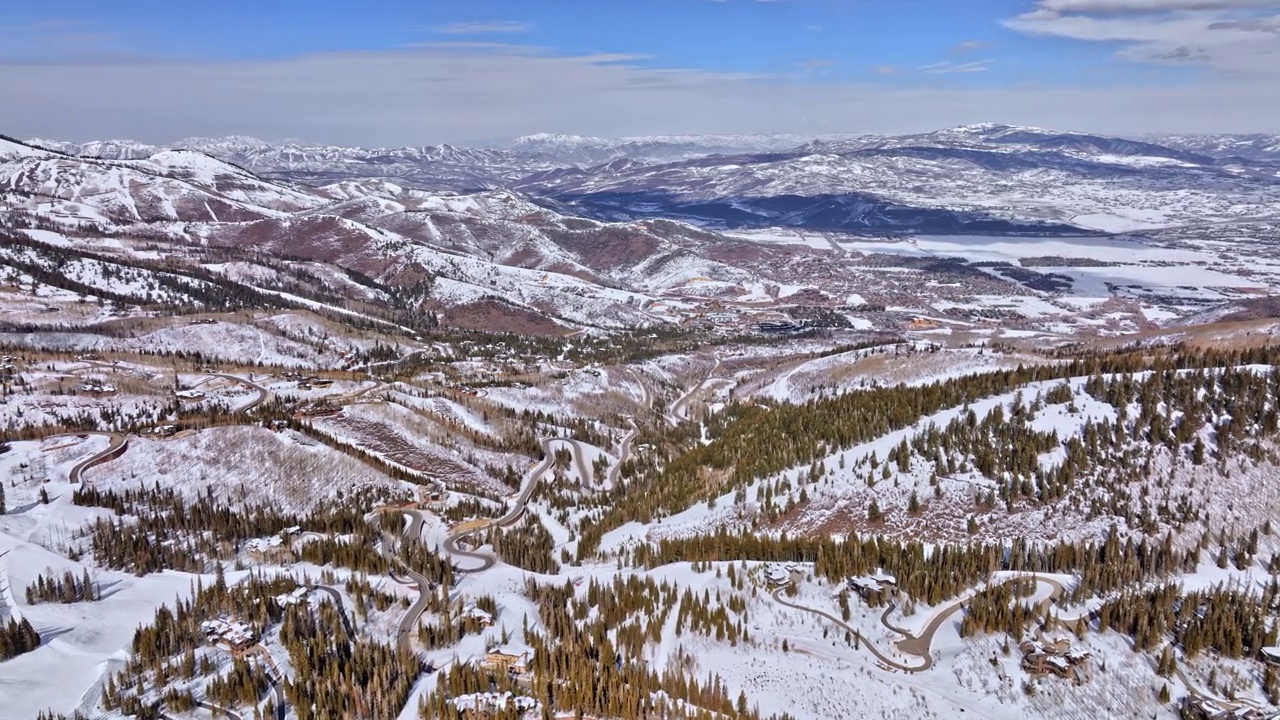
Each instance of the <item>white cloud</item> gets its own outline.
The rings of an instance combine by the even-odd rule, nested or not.
[[[455,23],[436,27],[432,30],[438,34],[461,35],[502,34],[515,34],[528,32],[533,29],[529,23],[518,21],[495,21],[493,22],[471,22]]]
[[[247,134],[269,138],[299,137],[312,142],[372,145],[413,145],[495,139],[543,131],[608,136],[653,134],[775,132],[914,132],[959,124],[994,121],[1103,132],[1275,132],[1280,118],[1280,97],[1273,84],[1246,77],[1229,77],[1209,85],[1084,88],[950,88],[939,75],[930,87],[904,88],[875,83],[799,82],[790,77],[639,68],[628,55],[561,56],[534,48],[498,46],[477,47],[430,46],[382,52],[316,54],[285,59],[232,62],[34,63],[0,64],[0,97],[40,99],[6,105],[0,134],[85,140],[124,136],[162,143],[193,135]]]
[[[1226,74],[1248,74],[1280,80],[1280,34],[1274,31],[1280,24],[1280,0],[1041,0],[1034,9],[1003,22],[1006,27],[1026,34],[1061,37],[1092,42],[1118,42],[1124,45],[1117,55],[1121,59],[1138,62],[1205,66]]]
[[[964,41],[954,45],[951,49],[952,55],[961,55],[989,48],[991,43],[980,41]]]
[[[1208,11],[1243,8],[1257,8],[1274,7],[1280,4],[1277,0],[1041,0],[1040,7],[1044,10],[1061,13],[1095,13],[1099,14],[1118,13],[1185,11]]]
[[[990,69],[990,60],[981,60],[959,63],[951,61],[945,61],[922,66],[918,69],[926,73],[933,74],[964,73],[969,73],[984,72]]]

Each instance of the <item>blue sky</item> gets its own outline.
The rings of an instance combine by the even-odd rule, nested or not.
[[[56,110],[84,99],[51,78],[78,87],[84,75],[99,78],[91,94],[135,92],[136,110],[167,108],[171,124],[139,116],[137,135],[180,134],[184,118],[195,132],[285,132],[289,107],[306,111],[298,130],[325,141],[394,141],[472,140],[533,129],[604,134],[651,132],[832,131],[918,129],[906,120],[927,112],[930,127],[968,120],[977,112],[1054,119],[1066,107],[1071,123],[1085,124],[1075,102],[1114,105],[1132,97],[1161,98],[1169,111],[1189,109],[1231,91],[1253,108],[1280,66],[1280,0],[472,0],[461,2],[386,0],[366,4],[328,0],[232,0],[198,5],[156,0],[65,0],[9,6],[0,25],[0,89],[39,88],[49,102],[21,127],[57,117],[51,132],[114,133],[129,128],[129,107],[123,104],[95,128],[92,117],[75,124]],[[355,103],[383,111],[334,118],[327,127],[312,109]],[[669,102],[668,114],[628,112],[625,106],[643,93],[646,109]],[[1138,103],[1114,109],[1123,125],[1139,124],[1133,113],[1153,105]],[[380,81],[394,94],[413,87],[416,101],[373,94]],[[502,104],[494,93],[509,95],[512,119],[497,123]],[[739,114],[754,101],[762,116],[754,125]],[[165,105],[165,82],[184,86]],[[1019,96],[1041,107],[1039,114],[1028,112]],[[874,102],[887,103],[881,116],[867,109]],[[618,106],[612,114],[600,106],[603,97]],[[1204,126],[1207,117],[1188,118],[1187,126]],[[1098,127],[1108,120],[1108,112],[1096,112]]]
[[[1001,26],[1001,21],[1033,8],[1026,0],[738,0],[471,0],[467,2],[388,0],[365,4],[327,0],[230,0],[197,6],[158,0],[107,1],[67,0],[54,4],[25,4],[6,9],[6,26],[33,29],[31,41],[12,55],[24,59],[157,57],[197,60],[267,59],[345,50],[386,50],[426,43],[498,43],[530,45],[566,54],[624,53],[637,66],[805,76],[810,80],[873,78],[898,82],[936,82],[939,74],[963,75],[966,82],[1071,82],[1085,72],[1116,79],[1112,71],[1104,74],[1110,47],[1026,36]],[[76,48],[57,42],[62,35],[92,38]],[[938,72],[963,65],[968,72]],[[41,35],[53,41],[42,47]]]

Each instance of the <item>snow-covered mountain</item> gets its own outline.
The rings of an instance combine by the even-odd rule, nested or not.
[[[554,134],[538,134],[518,138],[505,147],[511,150],[540,158],[557,166],[591,166],[622,159],[656,162],[686,160],[720,154],[743,154],[777,152],[793,149],[809,142],[852,139],[854,135],[804,135],[786,134],[764,135],[701,135],[628,137],[613,139]]]
[[[987,123],[905,136],[832,135],[662,136],[612,139],[546,134],[526,136],[502,145],[466,149],[449,145],[375,149],[271,143],[249,137],[189,138],[172,146],[205,154],[269,180],[322,187],[337,200],[349,183],[359,197],[369,196],[366,183],[382,183],[393,195],[406,189],[457,192],[515,189],[547,208],[609,222],[675,217],[706,227],[791,227],[815,230],[968,233],[1116,232],[1274,216],[1280,175],[1280,139],[1268,136],[1174,136],[1134,139]],[[42,141],[35,144],[60,153],[138,161],[158,155],[163,149],[132,142],[61,143]]]
[[[1219,158],[1240,158],[1270,160],[1280,160],[1280,135],[1255,134],[1237,135],[1161,135],[1148,138],[1150,142]]]
[[[268,257],[329,264],[363,275],[387,288],[412,287],[429,278],[433,286],[432,307],[446,320],[466,325],[480,306],[489,329],[502,329],[504,316],[521,318],[521,326],[553,331],[566,323],[631,328],[656,321],[641,309],[653,294],[695,280],[745,284],[761,279],[755,270],[776,264],[791,251],[757,247],[682,223],[644,221],[608,223],[564,215],[507,189],[459,195],[419,189],[378,177],[344,180],[317,187],[289,184],[259,176],[246,169],[195,150],[161,150],[144,159],[114,160],[78,157],[7,140],[0,143],[0,218],[17,227],[37,225],[76,235],[102,233],[182,246],[223,247]]]
[[[814,141],[785,152],[708,157],[665,163],[617,161],[589,168],[564,168],[532,174],[516,186],[523,191],[560,202],[586,215],[611,219],[668,215],[728,227],[784,226],[823,230],[862,231],[901,230],[950,233],[1117,231],[1275,215],[1280,193],[1280,176],[1265,165],[1220,160],[1205,154],[1135,140],[985,123],[918,135]]]
[[[432,190],[470,191],[504,186],[535,172],[564,167],[587,167],[621,159],[661,162],[684,160],[719,154],[773,152],[796,147],[819,137],[792,135],[694,136],[663,136],[610,139],[566,135],[538,134],[487,147],[466,148],[449,145],[395,148],[364,148],[300,144],[296,142],[273,143],[251,137],[189,138],[163,146],[120,140],[74,143],[43,139],[31,139],[27,144],[72,155],[113,160],[145,159],[164,149],[194,150],[265,176],[311,184],[327,184],[341,179],[377,177]],[[848,136],[820,136],[832,140]]]

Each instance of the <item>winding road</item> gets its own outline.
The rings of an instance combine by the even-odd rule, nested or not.
[[[318,591],[329,595],[335,604],[347,638],[349,643],[354,642],[355,635],[350,618],[347,614],[342,596],[335,588],[321,585],[313,585],[309,588],[314,591]]]
[[[420,619],[430,599],[432,584],[427,578],[405,567],[405,572],[416,587],[418,594],[418,598],[406,612],[397,629],[397,642],[398,646],[407,648]]]
[[[632,430],[621,440],[619,454],[617,461],[609,469],[606,476],[607,485],[612,488],[617,486],[618,477],[624,463],[630,458],[631,446],[635,438],[639,433],[639,427],[632,420]]]
[[[921,659],[918,665],[907,665],[889,658],[878,649],[856,629],[835,616],[825,611],[790,602],[780,595],[787,587],[776,588],[771,594],[774,600],[784,606],[821,617],[860,638],[860,644],[884,664],[892,668],[914,673],[930,669],[934,662],[931,652],[931,647],[934,637],[951,616],[962,609],[967,601],[959,600],[938,610],[920,635],[915,635],[904,629],[890,624],[887,617],[897,607],[891,603],[881,617],[881,623],[884,627],[905,637],[894,644],[898,650]],[[1040,611],[1045,612],[1050,604],[1063,594],[1064,588],[1058,581],[1038,576],[1015,576],[1002,579],[990,587],[1028,578],[1050,586],[1052,593],[1040,603]]]
[[[541,441],[545,457],[531,469],[522,488],[509,512],[503,516],[452,533],[445,539],[444,550],[451,555],[479,560],[482,565],[474,568],[455,568],[456,572],[468,574],[482,572],[491,568],[496,564],[496,558],[491,555],[460,549],[457,544],[459,540],[497,526],[509,526],[522,517],[539,478],[551,468],[554,462],[552,443],[559,441],[575,442],[569,438],[548,438]]]
[[[98,431],[86,431],[78,433],[70,433],[50,436],[44,439],[49,439],[62,437],[83,439],[92,435],[108,437],[110,441],[106,449],[77,464],[69,471],[68,478],[71,484],[80,484],[83,480],[83,473],[92,467],[116,458],[128,450],[128,438],[122,433]]]
[[[715,362],[707,377],[676,400],[672,405],[667,418],[669,423],[673,425],[679,425],[681,421],[687,420],[687,406],[699,393],[703,391],[708,383],[715,379],[715,375],[721,366],[722,360],[719,354],[714,354]]]
[[[258,392],[258,397],[240,409],[239,412],[246,415],[250,413],[269,398],[271,393],[268,389],[249,380],[233,375],[217,373],[204,373],[210,377],[226,379],[236,382]]]

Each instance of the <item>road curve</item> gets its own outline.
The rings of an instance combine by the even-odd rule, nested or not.
[[[685,413],[688,405],[696,395],[702,391],[708,383],[715,379],[715,374],[721,366],[722,360],[719,354],[714,354],[715,362],[707,377],[680,397],[672,404],[667,419],[671,425],[679,425],[681,421],[689,419]],[[682,412],[682,406],[686,407]]]
[[[891,604],[881,616],[882,625],[892,631],[906,636],[895,644],[900,651],[918,657],[922,662],[918,665],[910,666],[889,659],[863,637],[863,642],[871,653],[888,666],[909,672],[921,672],[933,667],[931,645],[936,634],[950,617],[964,607],[966,601],[959,600],[937,611],[920,635],[914,635],[902,628],[890,624],[887,617],[896,607]],[[1024,575],[1008,577],[991,586],[999,585],[1021,579],[1033,579],[1038,583],[1044,583],[1052,588],[1051,594],[1040,603],[1042,613],[1055,600],[1063,594],[1064,588],[1058,581],[1037,576]],[[855,634],[859,632],[831,614],[821,610],[789,602],[779,595],[786,587],[773,590],[772,597],[782,605],[822,617]]]
[[[78,433],[68,433],[50,436],[44,439],[64,437],[69,438],[82,438],[92,435],[108,437],[110,441],[106,449],[79,463],[70,470],[68,478],[73,485],[82,483],[83,473],[92,467],[118,457],[127,451],[128,443],[127,437],[121,433],[98,431],[86,431]]]
[[[408,648],[415,629],[429,601],[433,586],[427,578],[407,567],[399,557],[389,551],[390,537],[384,533],[378,551],[391,562],[399,567],[409,580],[408,584],[414,585],[418,596],[414,603],[409,607],[397,628],[397,645],[403,648]],[[420,538],[422,523],[422,516],[418,511],[409,509],[400,509],[396,511],[412,517],[411,527],[402,533],[402,538]],[[326,589],[339,603],[341,608],[341,601],[334,591]],[[401,582],[394,571],[389,575],[397,582]],[[355,637],[348,630],[349,638]]]
[[[444,541],[444,551],[453,556],[471,558],[480,561],[481,566],[473,568],[455,568],[455,572],[468,574],[482,572],[491,568],[496,564],[496,558],[490,555],[460,549],[457,544],[459,540],[497,526],[506,526],[512,524],[522,517],[539,478],[549,470],[554,462],[552,443],[558,441],[575,442],[570,438],[558,438],[545,438],[540,442],[545,456],[529,473],[522,489],[516,498],[513,506],[507,514],[499,518],[493,519],[472,528],[452,533]]]
[[[239,412],[246,415],[250,413],[260,405],[267,400],[270,395],[270,391],[266,388],[251,381],[234,375],[218,373],[204,373],[210,377],[222,378],[236,382],[258,392],[258,397],[240,409]]]
[[[328,586],[318,585],[313,585],[309,588],[314,591],[318,591],[329,595],[337,607],[338,611],[344,630],[349,643],[354,642],[355,636],[351,621],[346,611],[342,595],[334,588]]]
[[[784,606],[819,616],[833,623],[839,627],[853,634],[860,639],[859,647],[864,647],[881,662],[893,668],[911,672],[918,672],[928,669],[932,664],[932,659],[927,657],[920,666],[908,666],[887,657],[881,652],[866,638],[861,636],[860,630],[854,628],[835,616],[825,611],[793,603],[781,597],[781,593],[785,590],[785,586],[773,591],[772,596],[775,601]]]
[[[943,624],[954,614],[963,608],[966,601],[960,600],[936,612],[932,619],[918,637],[884,623],[886,627],[901,633],[907,637],[897,643],[898,650],[924,658],[931,664],[930,648],[934,637]],[[1064,592],[1063,586],[1055,580],[1034,576],[1011,576],[991,585],[993,587],[1015,581],[1029,578],[1052,587],[1051,594],[1041,604],[1041,612],[1047,610],[1049,605]]]
[[[233,720],[244,720],[242,715],[230,709],[215,705],[206,701],[196,701],[196,706],[210,711],[215,718],[220,716]],[[182,720],[176,716],[162,711],[159,716],[167,720]]]
[[[418,598],[406,612],[398,627],[397,634],[397,645],[408,649],[413,634],[424,611],[430,599],[431,587],[430,581],[422,575],[405,568],[406,575],[413,581],[418,593]]]
[[[612,465],[607,472],[606,479],[607,485],[611,488],[616,487],[618,478],[623,465],[630,458],[631,446],[635,438],[639,433],[639,427],[632,420],[632,430],[621,440],[619,454],[617,462]]]
[[[472,574],[487,571],[496,565],[498,559],[493,555],[462,549],[457,545],[460,540],[492,528],[511,525],[522,517],[539,478],[550,470],[554,462],[552,447],[554,442],[563,441],[577,447],[577,442],[570,438],[556,437],[541,440],[544,457],[529,472],[522,488],[509,511],[501,517],[489,520],[470,528],[449,534],[444,541],[442,550],[454,558],[468,558],[478,561],[479,565],[472,567],[454,567],[454,572],[460,574]],[[400,646],[407,647],[420,618],[428,603],[431,584],[426,578],[405,568],[405,573],[416,586],[418,591],[418,598],[406,612],[398,628],[397,641]],[[402,536],[408,538],[420,538],[424,518],[419,510],[404,509],[398,511],[412,519]],[[633,433],[626,441],[626,448]]]

